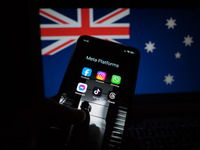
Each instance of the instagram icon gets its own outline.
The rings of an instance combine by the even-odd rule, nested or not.
[[[104,81],[106,78],[106,74],[107,76],[106,72],[98,71],[97,74],[96,78],[99,80],[100,80]]]

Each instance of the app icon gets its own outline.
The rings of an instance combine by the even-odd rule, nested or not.
[[[92,72],[92,69],[90,68],[84,67],[82,71],[82,75],[88,77],[90,77]]]
[[[93,95],[97,96],[101,96],[102,93],[102,89],[98,87],[94,87],[93,90]]]
[[[107,76],[106,72],[98,71],[97,74],[96,78],[99,80],[100,80],[104,81],[106,78],[106,74]]]
[[[112,91],[109,91],[108,95],[108,99],[114,100],[116,97],[116,93]]]
[[[78,83],[76,90],[79,92],[84,93],[86,92],[87,88],[87,84],[82,83]]]
[[[118,84],[118,86],[121,82],[121,76],[116,75],[112,75],[111,82],[114,84]]]

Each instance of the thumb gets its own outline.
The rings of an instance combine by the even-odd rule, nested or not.
[[[59,124],[59,122],[64,124],[66,123],[79,124],[85,120],[86,116],[85,112],[82,110],[80,110],[75,108],[67,107],[69,106],[59,104],[58,102],[51,98],[46,98],[45,101],[44,106],[45,104],[44,108],[45,107],[47,112],[52,112],[49,114],[52,114],[52,122],[54,122],[55,124],[56,120]]]
[[[32,111],[31,116],[29,113],[28,117],[35,123],[33,125],[37,126],[38,123],[40,127],[42,125],[44,126],[49,125],[53,125],[57,126],[64,127],[69,124],[79,124],[83,122],[85,120],[86,116],[85,112],[84,111],[73,108],[71,108],[67,106],[59,104],[58,102],[51,98],[44,98],[42,101],[34,111]]]

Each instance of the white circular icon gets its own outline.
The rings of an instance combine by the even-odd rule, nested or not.
[[[109,94],[109,98],[113,100],[114,98],[115,100],[116,94],[113,92],[112,92]]]

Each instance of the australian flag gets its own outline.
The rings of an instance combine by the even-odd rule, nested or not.
[[[111,9],[105,8],[90,8],[58,9],[45,8],[39,10],[40,16],[41,42],[42,47],[41,51],[43,58],[43,65],[45,96],[52,96],[57,93],[61,83],[77,39],[81,35],[89,35],[135,47],[141,52],[141,59],[139,67],[138,77],[135,94],[167,93],[170,92],[189,92],[200,91],[200,29],[200,9],[144,9],[122,8]]]

